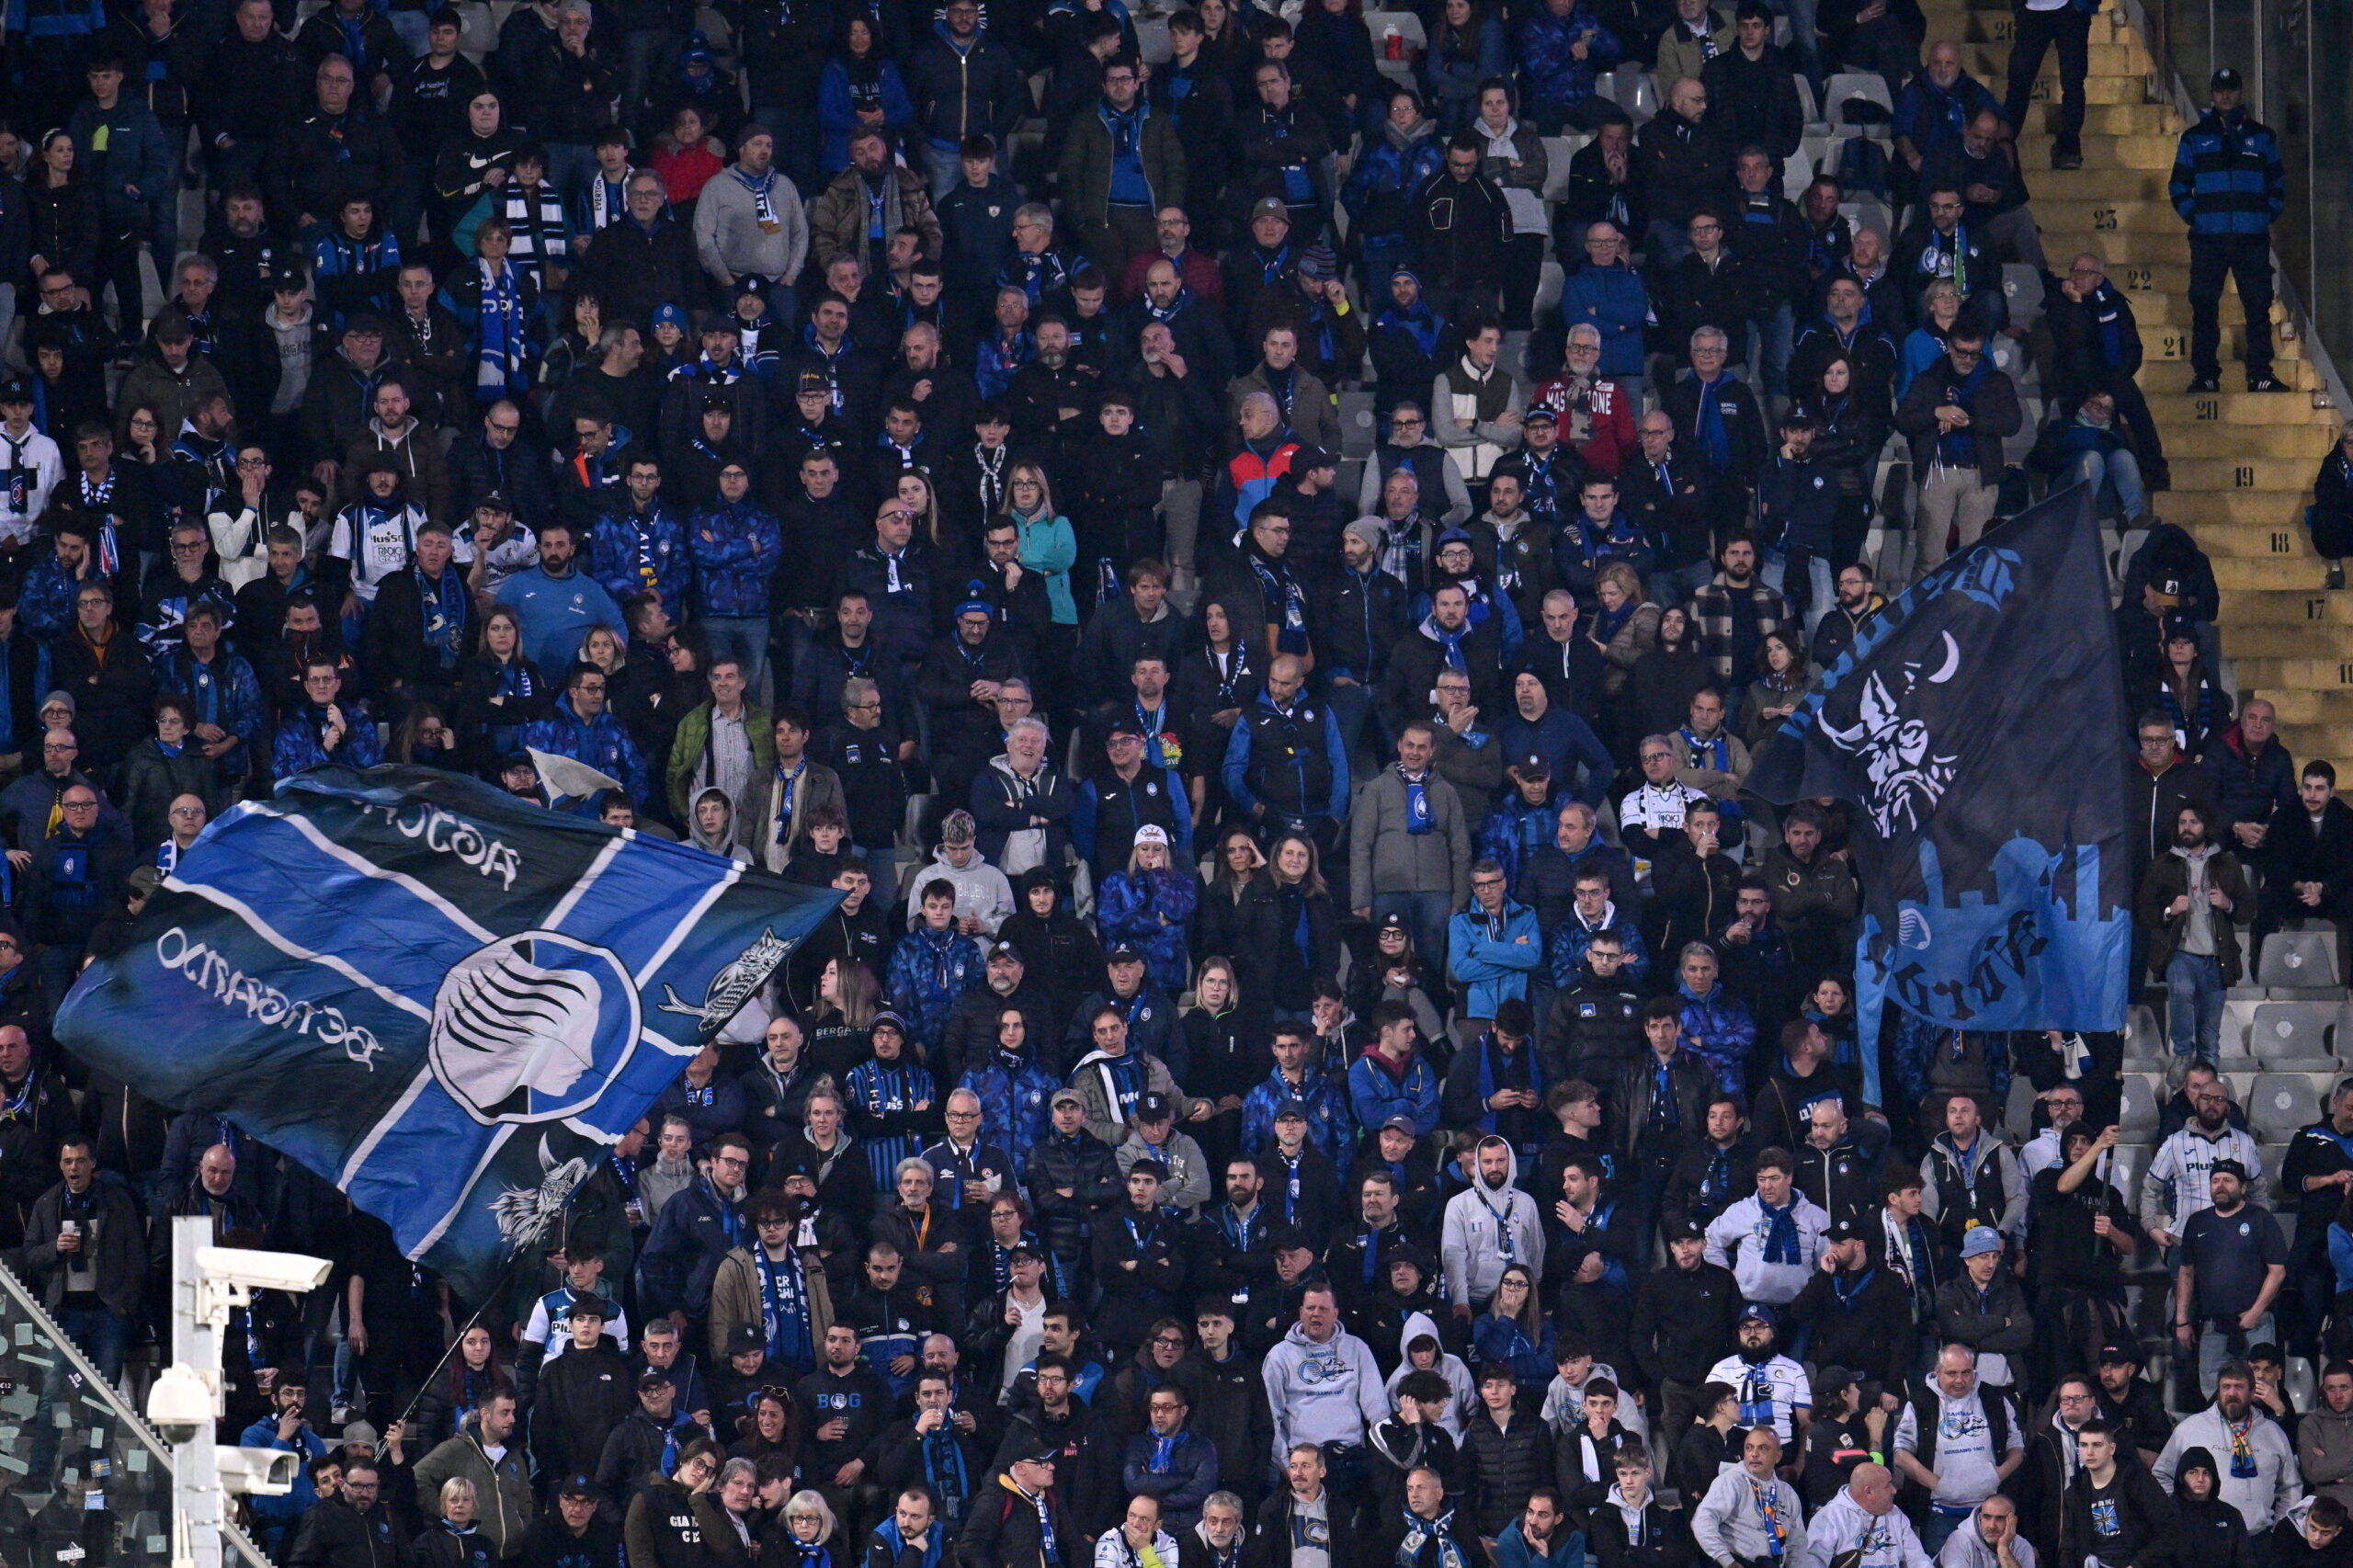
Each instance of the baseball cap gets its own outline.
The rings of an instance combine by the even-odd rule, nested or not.
[[[1140,739],[1143,737],[1144,731],[1141,722],[1131,717],[1114,718],[1108,724],[1107,730],[1107,740],[1125,736]]]
[[[33,395],[28,383],[22,378],[11,378],[0,383],[0,403],[27,403],[34,401]]]
[[[1739,1315],[1739,1322],[1754,1320],[1774,1327],[1778,1327],[1778,1317],[1772,1306],[1759,1302],[1749,1302]]]
[[[1275,1119],[1279,1121],[1285,1119],[1293,1118],[1307,1119],[1308,1114],[1304,1102],[1295,1096],[1281,1100],[1275,1114]]]
[[[2247,1179],[2247,1172],[2242,1161],[2227,1157],[2214,1161],[2209,1171],[2210,1180],[2212,1175],[2230,1174],[2244,1184]]]
[[[474,503],[474,510],[512,514],[511,503],[501,489],[494,488],[483,493]]]
[[[2225,90],[2238,91],[2242,86],[2242,80],[2238,72],[2234,68],[2226,65],[2217,69],[2212,73],[2210,82],[2210,90],[2217,91]]]
[[[640,1392],[648,1391],[672,1384],[672,1375],[668,1369],[658,1368],[649,1368],[639,1376],[636,1386]]]
[[[1064,1087],[1055,1091],[1050,1099],[1050,1108],[1058,1107],[1066,1103],[1084,1108],[1085,1102],[1082,1096],[1074,1089]]]
[[[688,324],[685,311],[678,303],[665,302],[656,307],[653,314],[652,324],[657,327],[664,324],[677,326],[682,330]]]
[[[1174,1108],[1165,1096],[1156,1093],[1148,1093],[1141,1097],[1134,1119],[1138,1123],[1173,1119]]]
[[[574,1473],[561,1481],[556,1489],[559,1497],[595,1497],[597,1494],[592,1479],[585,1473]]]
[[[1251,218],[1253,222],[1264,217],[1275,217],[1289,222],[1288,208],[1279,198],[1265,197],[1256,201],[1252,210]]]
[[[1706,1234],[1706,1224],[1695,1217],[1687,1216],[1679,1221],[1670,1222],[1665,1228],[1666,1237],[1670,1242],[1677,1239],[1704,1239]]]
[[[766,1339],[759,1327],[749,1323],[739,1324],[730,1332],[726,1341],[726,1349],[730,1356],[765,1348]]]
[[[1295,449],[1290,460],[1290,472],[1295,474],[1302,474],[1318,469],[1337,467],[1336,460],[1318,446],[1302,445]]]
[[[1549,780],[1551,773],[1548,760],[1541,754],[1529,753],[1517,759],[1512,767],[1521,779],[1531,782],[1540,782]]]
[[[1989,1255],[1999,1255],[2004,1249],[2004,1243],[1998,1231],[1989,1226],[1979,1225],[1971,1227],[1965,1235],[1960,1250],[1962,1259]]]
[[[1546,403],[1532,403],[1522,415],[1523,427],[1529,424],[1540,423],[1556,425],[1558,421],[1557,412]]]
[[[1114,946],[1105,957],[1108,964],[1142,961],[1142,956],[1131,943],[1122,942]]]
[[[1134,845],[1154,844],[1165,847],[1170,843],[1166,830],[1155,824],[1144,824],[1138,828],[1133,838]]]
[[[1019,951],[1010,941],[999,940],[989,949],[987,958],[991,960],[1005,959],[1017,962],[1023,961]]]
[[[2142,1364],[2142,1358],[2137,1349],[2130,1345],[2111,1344],[2103,1346],[2098,1353],[2097,1365],[2124,1365],[2137,1367]]]
[[[1416,1124],[1412,1117],[1400,1113],[1386,1119],[1378,1131],[1398,1130],[1415,1137],[1420,1136]]]

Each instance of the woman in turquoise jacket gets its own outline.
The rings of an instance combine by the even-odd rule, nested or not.
[[[1062,712],[1061,689],[1073,663],[1078,633],[1078,618],[1068,575],[1077,553],[1074,532],[1068,519],[1056,512],[1047,478],[1039,464],[1024,461],[1013,464],[1006,484],[1003,511],[1018,530],[1020,565],[1045,577],[1052,625],[1038,637],[1032,697],[1040,712]]]

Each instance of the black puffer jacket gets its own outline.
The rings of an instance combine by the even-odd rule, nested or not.
[[[1554,1469],[1554,1447],[1550,1427],[1538,1416],[1516,1413],[1507,1429],[1497,1426],[1491,1415],[1482,1408],[1467,1422],[1462,1451],[1475,1481],[1472,1503],[1477,1533],[1489,1538],[1498,1536],[1523,1508],[1533,1488],[1552,1483]]]
[[[1069,1138],[1053,1131],[1032,1146],[1023,1178],[1034,1199],[1040,1238],[1054,1254],[1066,1258],[1083,1258],[1090,1255],[1092,1221],[1120,1199],[1126,1188],[1111,1147],[1084,1131]],[[1061,1196],[1063,1188],[1071,1189],[1072,1197]]]

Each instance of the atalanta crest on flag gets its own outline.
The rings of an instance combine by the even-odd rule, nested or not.
[[[1883,1000],[1948,1028],[2115,1030],[2123,1025],[2131,898],[2121,675],[2090,496],[2080,486],[2044,501],[1956,556],[1883,609],[1763,746],[1745,788],[1769,802],[1833,798],[1855,807],[1853,845],[1866,903],[1857,960],[1859,1024],[1873,1040]]]
[[[140,916],[127,947],[86,973],[59,1012],[57,1036],[74,1053],[173,1108],[218,1115],[294,1157],[391,1225],[404,1253],[479,1290],[514,1249],[531,1244],[620,1138],[839,901],[839,893],[793,886],[683,845],[639,836],[513,799],[484,784],[434,770],[322,768],[285,782],[272,801],[245,804],[210,826]]]

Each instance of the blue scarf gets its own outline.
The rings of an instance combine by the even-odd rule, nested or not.
[[[455,668],[467,621],[469,597],[460,574],[446,565],[438,584],[426,577],[420,566],[412,565],[419,594],[425,647],[437,658],[439,668],[445,672]]]
[[[1486,1107],[1500,1085],[1496,1077],[1495,1056],[1500,1046],[1491,1029],[1478,1043],[1479,1088],[1482,1107]],[[1540,1065],[1532,1053],[1522,1052],[1528,1067],[1528,1086],[1537,1091],[1540,1101],[1543,1085]],[[1478,1124],[1483,1132],[1492,1134],[1497,1131],[1498,1112],[1488,1106]]]
[[[1047,1568],[1062,1568],[1063,1562],[1054,1528],[1049,1494],[1044,1492],[1031,1494],[1020,1487],[1008,1474],[1000,1473],[999,1483],[1008,1491],[1030,1503],[1036,1508],[1040,1534],[1041,1558]]]
[[[756,1244],[749,1249],[760,1278],[767,1358],[788,1363],[805,1374],[814,1369],[803,1268],[798,1256],[788,1247],[788,1256],[780,1262],[768,1258],[766,1246]]]
[[[1407,1508],[1404,1528],[1396,1554],[1396,1568],[1417,1568],[1423,1549],[1434,1541],[1438,1547],[1437,1568],[1469,1568],[1465,1555],[1450,1532],[1454,1511],[1449,1509],[1435,1520],[1423,1520]]]
[[[1973,371],[1960,376],[1946,360],[1947,388],[1941,402],[1972,412],[1973,395],[1991,371],[1991,354],[1981,357]],[[1976,461],[1976,437],[1972,427],[1963,426],[1938,436],[1937,461],[1940,466],[1955,468],[1974,468]]]
[[[1415,305],[1409,310],[1392,305],[1375,319],[1375,326],[1403,332],[1412,338],[1425,357],[1433,355],[1445,324],[1426,301],[1417,298]]]
[[[789,773],[779,761],[777,767],[779,795],[776,835],[774,841],[778,846],[785,845],[790,835],[794,814],[794,801],[798,784],[806,774],[808,767],[805,756]]]
[[[926,1532],[926,1543],[922,1559],[923,1568],[938,1568],[941,1559],[943,1538],[948,1532],[936,1522],[935,1528]],[[890,1545],[894,1562],[907,1545],[894,1517],[877,1528],[875,1534]],[[925,1461],[926,1476],[932,1473],[934,1457],[927,1443]],[[960,1454],[957,1466],[960,1476],[962,1469]]]
[[[922,1445],[925,1477],[940,1504],[942,1527],[960,1526],[970,1510],[972,1477],[951,1420],[924,1437]],[[936,1568],[941,1553],[941,1539],[947,1529],[937,1527],[928,1533],[925,1561],[926,1568]]]
[[[1279,574],[1256,550],[1249,550],[1246,557],[1257,576],[1269,608],[1280,602],[1281,614],[1277,639],[1278,651],[1285,653],[1303,653],[1307,645],[1304,620],[1304,601],[1295,575],[1286,566]]]
[[[494,271],[492,263],[477,258],[481,287],[476,383],[477,401],[488,403],[504,398],[520,383],[529,343],[517,269],[509,263]]]
[[[1711,466],[1718,472],[1725,471],[1732,463],[1729,433],[1724,422],[1718,392],[1735,384],[1735,378],[1727,369],[1713,380],[1699,381],[1698,413],[1693,434],[1708,452]]]
[[[1797,1198],[1793,1195],[1790,1202],[1778,1210],[1758,1198],[1759,1210],[1767,1218],[1768,1227],[1764,1248],[1763,1262],[1796,1266],[1802,1263],[1800,1233],[1795,1217]]]
[[[1427,769],[1418,778],[1407,772],[1400,763],[1395,768],[1406,790],[1406,831],[1413,835],[1427,835],[1434,830],[1434,820],[1427,791]]]
[[[1419,627],[1421,633],[1442,646],[1447,667],[1467,673],[1468,667],[1462,646],[1463,640],[1474,630],[1468,619],[1460,631],[1449,632],[1436,622],[1434,612],[1425,617]]]
[[[1695,754],[1707,759],[1707,766],[1717,771],[1731,771],[1729,735],[1722,734],[1711,740],[1700,740],[1688,723],[1679,729],[1678,735]]]

